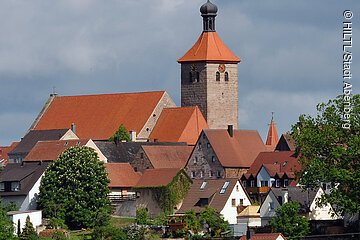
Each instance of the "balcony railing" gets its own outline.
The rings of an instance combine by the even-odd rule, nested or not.
[[[246,189],[249,194],[266,194],[270,189],[270,187],[265,186],[263,187],[247,187]]]
[[[109,195],[109,199],[112,204],[128,201],[135,201],[136,199],[136,195]]]

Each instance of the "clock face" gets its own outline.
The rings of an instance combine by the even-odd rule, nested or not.
[[[219,64],[218,69],[220,73],[222,73],[226,70],[226,66],[223,64]]]

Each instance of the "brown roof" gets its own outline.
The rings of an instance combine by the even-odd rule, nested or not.
[[[248,205],[250,206],[246,206],[245,209],[238,214],[238,217],[243,218],[260,218],[260,214],[259,212],[260,206],[256,205]]]
[[[9,158],[8,153],[12,151],[17,145],[20,142],[14,142],[9,146],[0,146],[0,164],[5,165],[8,163]]]
[[[286,238],[280,233],[257,233],[253,235],[252,236],[250,240],[277,240],[279,236],[283,238],[279,238],[282,239],[286,240]],[[244,235],[238,240],[247,240],[246,235]]]
[[[34,128],[38,130],[70,127],[72,123],[76,123],[76,134],[81,138],[88,138],[98,140],[103,140],[107,139],[115,133],[122,123],[128,131],[133,130],[139,133],[143,128],[161,99],[165,93],[163,90],[156,92],[129,93],[113,94],[88,95],[82,96],[56,96],[39,121]]]
[[[279,140],[276,127],[275,121],[272,118],[271,121],[269,125],[269,128],[266,142],[265,144],[266,146],[269,151],[274,151],[275,148]]]
[[[193,149],[193,146],[150,146],[144,145],[142,147],[147,156],[151,163],[154,168],[176,168],[180,169],[184,168]]]
[[[216,155],[223,167],[245,167],[249,168],[255,159],[257,155],[261,152],[266,151],[265,146],[259,134],[256,130],[234,130],[234,134],[233,137],[230,136],[227,130],[213,129],[206,129],[204,131]]]
[[[247,174],[251,174],[256,175],[263,165],[267,170],[270,175],[285,173],[289,176],[295,172],[301,170],[301,166],[294,154],[296,154],[292,151],[282,151],[280,152],[262,152],[258,155],[248,171],[247,170]]]
[[[80,140],[68,140],[46,141],[40,141],[36,144],[25,158],[24,162],[25,161],[29,162],[30,161],[53,161],[57,159],[62,152],[63,152],[70,147],[75,146],[82,146],[86,145],[89,141],[89,139],[82,139]]]
[[[161,142],[186,142],[190,145],[194,145],[196,142],[202,130],[208,128],[206,121],[198,107],[188,107],[168,108],[164,108],[153,130],[150,135],[151,142],[155,139]]]
[[[191,49],[187,51],[185,55],[178,60],[179,63],[185,62],[198,61],[217,61],[237,63],[241,61],[222,41],[217,32],[203,32],[198,39]]]
[[[162,168],[158,169],[146,169],[140,179],[136,185],[136,187],[140,188],[149,187],[156,187],[167,186],[179,172],[179,171],[183,171],[182,170],[174,168]]]
[[[109,186],[110,188],[125,187],[134,187],[137,183],[141,177],[141,173],[135,172],[134,170],[129,163],[106,163],[105,166],[107,170],[108,174],[108,177],[110,181]]]
[[[193,183],[184,200],[181,207],[178,211],[178,213],[185,213],[185,212],[193,209],[196,212],[201,212],[205,206],[209,206],[216,209],[218,213],[221,212],[230,196],[231,193],[235,186],[237,179],[210,179],[208,180],[193,180]],[[223,194],[220,194],[220,190],[221,190],[225,183],[225,182],[229,182],[228,186]],[[207,183],[203,189],[200,188],[205,181]]]

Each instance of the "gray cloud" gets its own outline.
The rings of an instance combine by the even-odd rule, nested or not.
[[[188,50],[200,35],[202,26],[199,8],[204,0],[189,1],[181,0],[111,0],[107,1],[83,0],[44,1],[34,0],[30,1],[0,1],[0,145],[6,145],[22,137],[42,107],[53,87],[62,95],[158,90],[163,89],[167,91],[179,105],[180,93],[180,65],[175,61]],[[287,131],[301,113],[314,114],[316,104],[341,93],[341,44],[342,10],[351,9],[354,13],[353,24],[354,46],[352,50],[355,58],[352,69],[354,76],[360,76],[360,64],[355,57],[360,55],[359,17],[360,3],[356,1],[287,1],[283,0],[261,1],[213,0],[218,6],[217,29],[224,42],[242,59],[239,69],[239,85],[240,127],[248,129],[258,129],[264,138],[272,111],[275,111],[279,132]],[[354,79],[354,91],[358,93],[359,83]]]

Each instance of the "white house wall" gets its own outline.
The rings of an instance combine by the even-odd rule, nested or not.
[[[20,207],[19,211],[22,211],[33,210],[37,209],[37,199],[38,197],[41,180],[44,175],[44,172],[35,183],[34,185],[31,189],[23,202]]]
[[[316,202],[318,198],[319,200],[324,193],[324,192],[320,187],[319,190],[316,195],[310,207],[310,211],[309,216],[308,215],[309,220],[335,220],[340,218],[340,217],[336,215],[333,209],[330,204],[327,204],[321,207],[316,206]]]
[[[268,181],[268,186],[270,186],[270,176],[264,167],[262,167],[257,176],[257,187],[261,187],[261,181]]]
[[[237,224],[237,208],[240,204],[240,199],[243,199],[243,206],[247,206],[252,204],[251,203],[240,183],[238,180],[232,191],[224,207],[220,213],[223,215],[224,219],[228,221],[230,225],[231,224]],[[232,207],[232,199],[236,199],[236,205]],[[238,191],[236,190],[237,185],[238,187]]]
[[[14,231],[15,235],[17,233],[18,225],[19,219],[20,221],[20,230],[21,232],[24,227],[26,222],[27,215],[28,216],[30,217],[30,220],[33,225],[35,229],[42,224],[42,211],[30,211],[26,212],[9,212],[10,214],[10,216],[9,216],[12,221],[14,225]]]
[[[94,151],[98,154],[99,160],[105,163],[107,163],[108,162],[106,157],[105,156],[96,145],[91,139],[86,143],[85,147],[86,146],[89,147],[93,149],[94,149]]]

